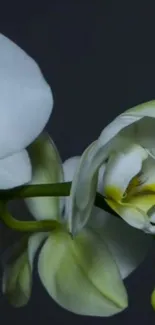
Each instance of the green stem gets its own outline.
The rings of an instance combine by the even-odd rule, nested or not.
[[[18,199],[22,199],[32,197],[39,197],[58,196],[62,197],[70,195],[71,182],[66,183],[50,184],[28,185],[9,190],[0,190],[0,196],[1,202],[4,201],[6,202],[10,200]],[[30,221],[21,221],[17,220],[11,216],[7,210],[6,205],[3,205],[0,218],[4,222],[6,226],[16,231],[29,232],[50,231],[56,228],[63,227],[56,221],[52,220]],[[94,204],[98,207],[104,210],[113,214],[118,217],[118,215],[109,207],[101,194],[97,192]]]
[[[3,200],[10,200],[26,198],[33,197],[39,197],[58,196],[69,196],[70,192],[71,184],[71,182],[67,182],[65,183],[47,184],[27,185],[16,188],[9,190],[0,190],[0,198]]]
[[[32,197],[42,197],[57,196],[61,197],[70,196],[71,182],[67,182],[65,183],[47,184],[27,185],[13,189],[9,190],[0,190],[0,196],[1,200],[5,200],[7,201],[17,199],[22,199]],[[99,193],[97,193],[96,196],[94,204],[98,207],[111,213],[112,212],[116,215],[112,209],[108,206],[103,196]]]
[[[53,220],[32,221],[20,221],[11,216],[11,214],[6,210],[8,209],[4,209],[1,211],[1,215],[0,217],[3,222],[5,225],[13,230],[15,230],[21,232],[36,232],[51,231],[55,229],[62,228],[62,227],[57,221]]]

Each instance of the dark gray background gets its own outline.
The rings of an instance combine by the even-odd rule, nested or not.
[[[48,124],[48,130],[56,143],[63,160],[73,155],[81,154],[85,147],[99,135],[101,130],[119,113],[136,104],[155,98],[155,66],[153,45],[154,41],[154,30],[155,10],[149,1],[135,5],[130,1],[48,1],[44,0],[39,3],[19,2],[6,2],[0,12],[0,31],[13,40],[38,62],[53,91],[55,102],[53,114]],[[76,316],[62,309],[52,301],[42,287],[38,279],[35,279],[32,297],[28,306],[18,310],[11,308],[3,297],[0,301],[0,324],[14,323],[19,324],[43,324],[60,324],[71,321],[75,324],[85,324],[86,320],[90,324],[106,324],[106,325],[139,323],[144,324],[155,324],[155,314],[150,307],[150,294],[155,285],[155,257],[153,248],[146,260],[134,274],[127,279],[126,283],[130,298],[130,304],[129,309],[114,317],[106,319]]]

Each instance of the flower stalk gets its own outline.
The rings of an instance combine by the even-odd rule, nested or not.
[[[30,221],[20,221],[14,218],[8,211],[6,207],[3,207],[3,209],[1,209],[1,212],[0,217],[3,222],[5,225],[13,230],[21,232],[35,233],[36,232],[51,231],[57,229],[62,228],[62,225],[57,222],[56,220]]]
[[[2,202],[7,202],[11,200],[20,199],[24,199],[30,197],[42,197],[57,196],[61,197],[70,196],[71,182],[67,182],[65,183],[47,184],[27,185],[19,187],[14,189],[8,190],[0,190],[0,198]],[[62,227],[57,221],[52,220],[30,221],[20,221],[11,216],[12,215],[8,212],[6,204],[2,204],[1,207],[0,217],[5,225],[13,230],[24,232],[35,232],[50,231],[57,228]],[[96,206],[119,217],[115,212],[110,209],[103,197],[100,193],[96,193],[96,196],[94,204]]]

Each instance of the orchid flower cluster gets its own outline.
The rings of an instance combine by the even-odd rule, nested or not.
[[[48,293],[60,306],[76,314],[107,317],[123,311],[128,305],[128,295],[123,280],[138,267],[145,257],[152,243],[155,230],[155,101],[148,102],[129,109],[114,119],[102,132],[98,139],[88,146],[81,157],[72,157],[62,163],[60,156],[55,144],[44,129],[51,115],[53,107],[53,97],[51,89],[45,80],[40,69],[33,59],[9,39],[0,34],[0,181],[0,220],[12,229],[23,233],[18,243],[18,249],[12,248],[11,254],[3,267],[2,290],[11,304],[17,307],[24,306],[30,299],[32,288],[32,279],[35,255],[38,251],[37,269],[40,279]],[[19,221],[12,217],[7,206],[8,201],[17,197],[24,199],[34,221]],[[155,307],[155,295],[154,290],[150,301]]]

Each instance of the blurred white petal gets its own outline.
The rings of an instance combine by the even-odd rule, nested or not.
[[[28,154],[26,150],[23,150],[19,152],[2,159],[0,159],[0,189],[7,189],[16,187],[24,184],[29,182],[31,180],[32,172],[31,163]]]
[[[45,80],[38,66],[33,59],[29,56],[13,42],[1,34],[0,35],[0,157],[5,157],[27,147],[42,131],[48,120],[52,111],[53,105],[53,99],[50,87]]]

